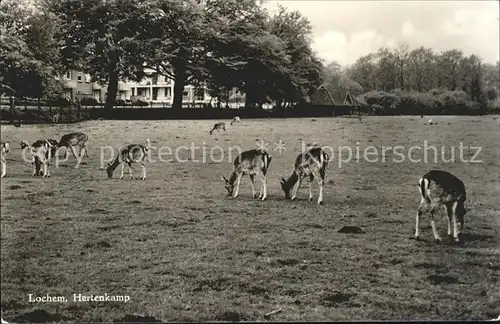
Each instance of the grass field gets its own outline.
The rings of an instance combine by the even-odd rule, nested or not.
[[[498,117],[443,117],[432,117],[439,125],[428,125],[427,120],[416,117],[390,117],[294,119],[243,120],[241,125],[229,126],[226,132],[207,134],[215,121],[93,121],[74,125],[2,127],[2,140],[11,142],[12,149],[7,158],[7,175],[1,182],[1,306],[3,319],[16,322],[31,321],[106,321],[143,319],[169,321],[270,320],[274,321],[419,320],[476,320],[496,318],[500,313],[500,206],[500,130]],[[206,146],[207,155],[213,146],[255,148],[256,138],[271,144],[268,150],[273,159],[268,174],[268,201],[252,200],[248,178],[244,178],[238,199],[229,199],[220,178],[233,170],[229,160],[200,162],[204,150],[198,149],[192,158],[186,149],[178,157],[189,160],[148,163],[148,178],[144,181],[128,179],[127,168],[124,180],[119,180],[119,167],[111,181],[99,167],[100,146],[120,147],[130,143],[142,143],[149,137],[154,146]],[[301,151],[301,141],[331,146],[367,147],[424,145],[424,140],[438,147],[445,145],[446,159],[450,156],[450,147],[469,146],[481,146],[480,163],[430,161],[417,163],[393,161],[394,154],[386,152],[386,160],[373,163],[364,160],[347,162],[339,169],[336,154],[327,169],[323,207],[308,201],[308,182],[304,181],[297,201],[285,201],[278,178],[290,174],[295,157]],[[434,243],[427,214],[421,221],[421,241],[413,240],[415,216],[419,202],[418,179],[432,168],[447,169],[466,183],[468,212],[461,244]],[[60,137],[64,132],[82,131],[88,134],[89,158],[76,170],[74,157],[53,170],[51,178],[31,177],[31,165],[22,161],[18,141]],[[131,297],[130,302],[73,302],[72,294],[123,294]],[[36,296],[60,295],[68,297],[68,303],[29,303],[28,294]],[[443,208],[436,223],[441,236],[446,237],[446,218]],[[365,233],[354,234],[337,232],[344,226],[360,226]],[[286,141],[286,150],[280,153],[272,143]],[[264,314],[281,308],[281,312],[265,318]],[[424,154],[416,149],[412,155],[416,160]],[[465,150],[465,158],[474,156],[472,150]],[[136,164],[134,175],[139,177],[140,169]],[[315,201],[318,190],[314,184]]]

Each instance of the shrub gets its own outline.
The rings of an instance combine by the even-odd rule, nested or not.
[[[97,99],[90,97],[85,97],[80,100],[81,105],[88,106],[90,106],[99,105],[99,101]]]

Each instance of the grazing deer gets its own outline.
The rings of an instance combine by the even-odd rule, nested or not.
[[[7,154],[10,150],[10,146],[8,142],[0,142],[1,156],[1,177],[3,178],[6,174],[6,156]]]
[[[267,197],[267,193],[266,174],[272,159],[268,153],[259,149],[255,149],[243,152],[235,159],[233,172],[231,174],[228,179],[223,176],[222,178],[225,183],[225,187],[228,192],[228,196],[233,196],[234,199],[238,196],[241,179],[243,175],[248,174],[251,180],[252,196],[254,199],[256,195],[254,186],[255,176],[256,176],[261,180],[262,184],[258,198],[264,201]],[[236,191],[235,188],[235,181],[236,183]]]
[[[122,165],[120,179],[122,179],[124,175],[124,171],[125,163],[128,165],[130,178],[132,180],[133,178],[131,164],[134,163],[140,164],[142,168],[142,174],[140,179],[145,181],[146,177],[146,171],[145,160],[151,147],[151,143],[149,139],[146,140],[147,146],[144,146],[140,144],[131,144],[127,146],[122,148],[113,163],[108,163],[107,172],[109,178],[112,178],[114,171],[118,165]]]
[[[233,118],[230,124],[231,126],[236,123],[241,123],[240,117],[238,116],[237,116]]]
[[[453,237],[456,243],[459,241],[458,234],[463,231],[464,222],[464,218],[466,211],[464,204],[466,197],[466,190],[463,182],[449,172],[438,170],[432,170],[423,176],[419,181],[419,190],[422,196],[419,208],[417,213],[416,220],[415,238],[418,239],[419,235],[419,221],[425,207],[430,207],[430,215],[432,231],[436,241],[442,241],[436,229],[434,216],[441,206],[444,205],[448,215],[448,237],[452,234],[451,224],[453,223]]]
[[[69,154],[68,149],[69,148],[77,160],[83,156],[88,156],[87,151],[85,144],[89,138],[86,134],[79,132],[72,132],[74,133],[69,133],[62,136],[58,144],[58,147],[65,147],[66,149],[65,156],[65,160],[67,160]],[[75,147],[79,147],[80,151],[78,157],[75,151]],[[79,165],[78,162],[75,168],[78,168]]]
[[[315,178],[319,185],[319,195],[317,203],[320,205],[323,204],[323,190],[325,174],[325,170],[328,164],[329,158],[328,154],[320,147],[315,146],[307,151],[298,155],[295,161],[294,170],[288,179],[282,178],[281,181],[282,190],[284,191],[286,200],[287,199],[295,200],[302,181],[305,176],[309,175],[309,201],[312,201],[313,197],[312,190],[312,183]],[[290,198],[290,191],[293,188],[292,194]]]
[[[224,130],[222,131],[226,131],[225,124],[226,126],[225,122],[220,122],[215,124],[210,132],[210,135],[212,135],[213,131],[217,130],[219,131]]]
[[[34,168],[33,176],[37,175],[41,172],[42,177],[50,177],[49,162],[51,158],[52,149],[53,145],[47,140],[38,140],[31,145],[26,141],[21,141],[20,144],[22,150],[29,148],[32,156],[32,161]]]

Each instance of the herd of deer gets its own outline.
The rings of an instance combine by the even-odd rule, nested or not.
[[[419,181],[419,187],[421,199],[416,218],[415,238],[419,238],[419,221],[424,209],[430,209],[430,216],[432,231],[436,241],[440,241],[441,239],[436,229],[434,216],[443,205],[446,209],[448,217],[448,236],[452,235],[454,240],[458,243],[458,235],[463,229],[464,223],[466,192],[463,182],[449,172],[438,170],[432,170],[424,175]],[[320,146],[315,145],[296,157],[293,171],[287,179],[281,177],[281,186],[286,199],[295,200],[299,189],[304,178],[309,177],[309,201],[313,200],[312,185],[315,180],[319,186],[319,196],[317,201],[318,205],[323,205],[323,190],[325,178],[325,173],[330,157]],[[238,197],[242,176],[249,175],[253,198],[257,197],[254,185],[256,176],[262,183],[258,199],[263,200],[267,199],[267,190],[266,177],[272,158],[268,153],[261,149],[253,149],[241,153],[234,161],[233,171],[228,178],[222,177],[229,196]],[[50,176],[49,165],[51,157],[57,155],[57,149],[66,147],[66,159],[68,155],[68,148],[72,151],[75,158],[79,159],[86,155],[86,143],[88,139],[87,135],[79,132],[65,134],[60,141],[50,139],[37,141],[30,145],[27,141],[20,141],[21,149],[30,149],[34,168],[33,175]],[[129,168],[130,179],[133,179],[131,164],[136,163],[141,165],[142,169],[141,181],[146,178],[146,166],[145,161],[152,144],[147,138],[146,145],[138,144],[132,144],[121,148],[115,160],[108,164],[106,171],[109,178],[112,178],[114,170],[120,165],[122,166],[120,179],[123,178],[125,163]],[[1,141],[1,149],[2,179],[6,173],[6,156],[10,149],[9,143]],[[215,124],[210,134],[215,130],[225,130],[225,122]],[[236,116],[231,123],[240,122],[240,118]],[[78,158],[75,148],[79,148]]]

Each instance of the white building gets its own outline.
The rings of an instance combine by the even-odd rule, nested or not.
[[[173,103],[174,82],[170,79],[164,76],[158,74],[151,70],[146,71],[147,76],[139,82],[128,81],[126,82],[120,82],[119,90],[124,90],[124,94],[119,98],[124,100],[140,99],[144,101],[155,103],[164,103],[170,105]],[[196,87],[192,85],[187,85],[184,87],[183,98],[183,103],[198,104],[213,102],[215,98],[210,97],[205,87]]]

